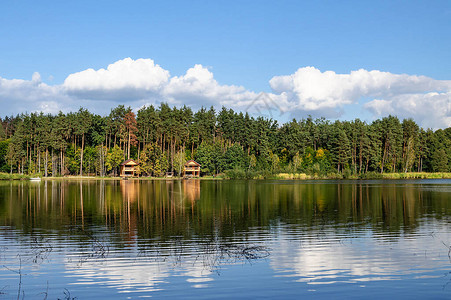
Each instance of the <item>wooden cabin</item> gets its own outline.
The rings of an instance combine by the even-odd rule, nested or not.
[[[201,165],[195,161],[194,160],[190,160],[186,162],[184,166],[183,175],[185,177],[199,177],[200,175],[200,171]]]
[[[136,173],[137,169],[136,169],[139,164],[133,160],[131,159],[129,159],[120,164],[120,176],[123,177],[133,177],[137,175]]]

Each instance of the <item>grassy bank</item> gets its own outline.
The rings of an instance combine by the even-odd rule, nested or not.
[[[335,173],[331,173],[323,175],[316,174],[294,173],[282,173],[272,174],[269,172],[253,172],[238,170],[230,170],[217,176],[204,176],[197,179],[204,180],[238,179],[264,179],[287,180],[310,180],[333,179],[451,179],[451,172],[440,172],[432,173],[422,172],[400,173],[382,173],[370,172],[358,175],[351,175]],[[43,178],[41,179],[54,180],[121,180],[120,177],[81,176],[80,176],[66,176],[62,177],[51,177]],[[34,176],[16,174],[0,173],[0,180],[28,180]],[[129,178],[132,180],[180,180],[180,177],[140,177],[138,178]]]
[[[325,175],[310,175],[302,173],[281,173],[274,175],[274,179],[299,179],[303,180],[314,179],[446,179],[451,179],[451,172],[439,172],[433,173],[421,172],[399,173],[383,173],[369,172],[364,174],[349,175],[345,175],[336,173],[332,173]]]
[[[273,179],[280,179],[284,180],[293,179],[303,180],[320,179],[341,179],[344,177],[340,175],[342,174],[337,174],[333,173],[325,175],[312,174],[298,173],[280,173],[274,175]]]
[[[447,178],[447,179],[451,178],[451,173],[449,172],[438,172],[434,173],[418,172],[412,172],[410,173],[387,173],[381,174],[384,179],[443,179]]]
[[[0,173],[0,180],[25,180],[30,178],[32,176],[27,175],[15,174],[4,173]]]

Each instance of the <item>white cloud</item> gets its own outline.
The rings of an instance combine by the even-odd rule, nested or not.
[[[308,111],[318,110],[326,108],[335,108],[354,103],[363,97],[390,97],[406,93],[423,93],[429,91],[442,91],[451,89],[451,81],[439,81],[423,76],[414,76],[403,74],[399,75],[386,72],[376,71],[369,71],[361,69],[357,71],[353,71],[349,74],[337,74],[332,71],[323,72],[313,67],[305,67],[297,70],[294,74],[282,76],[275,76],[270,81],[270,85],[273,90],[278,93],[286,92],[291,97],[291,101],[295,102],[298,108]]]
[[[108,114],[111,108],[121,103],[136,108],[146,105],[167,102],[173,105],[189,105],[196,109],[202,106],[226,107],[277,118],[288,112],[294,117],[302,117],[308,114],[336,118],[346,112],[350,118],[359,116],[348,113],[360,106],[375,117],[395,114],[403,118],[413,118],[423,127],[441,128],[451,126],[450,113],[451,81],[437,80],[423,76],[416,76],[376,71],[359,70],[344,74],[338,74],[332,71],[323,72],[313,67],[300,68],[292,75],[274,76],[269,82],[273,92],[265,94],[265,99],[261,98],[262,93],[251,91],[242,86],[220,84],[216,80],[212,71],[199,64],[187,70],[185,74],[171,77],[169,72],[150,59],[136,59],[126,58],[110,64],[106,69],[93,70],[89,69],[69,75],[62,85],[48,85],[43,83],[39,73],[34,73],[31,80],[8,79],[0,78],[0,102],[3,106],[3,114],[14,114],[23,112],[40,111],[55,113],[61,110],[65,112],[75,110],[82,106],[98,114]]]
[[[217,105],[232,106],[234,107],[241,106],[255,98],[257,94],[247,90],[243,86],[225,85],[221,85],[215,80],[212,72],[201,65],[197,64],[192,68],[188,69],[185,75],[173,77],[163,91],[165,98],[170,99],[175,102],[178,102],[186,104]]]
[[[67,93],[81,99],[127,101],[155,102],[157,99],[174,104],[186,104],[198,106],[221,105],[235,106],[244,101],[249,101],[256,97],[255,93],[248,91],[243,87],[231,85],[221,85],[215,80],[212,72],[202,65],[198,64],[191,68],[182,76],[170,77],[170,73],[149,59],[142,59],[134,60],[127,58],[109,65],[106,69],[93,70],[89,69],[69,75],[63,85]]]
[[[377,116],[384,116],[390,114],[394,114],[401,118],[413,118],[424,127],[434,129],[451,127],[451,90],[450,92],[440,93],[434,92],[423,94],[406,94],[393,97],[389,100],[384,100],[374,99],[363,106]]]
[[[32,80],[10,79],[0,78],[0,103],[2,110],[5,114],[17,114],[27,112],[42,111],[46,113],[57,113],[61,108],[61,104],[68,101],[68,97],[65,95],[60,86],[50,86],[41,82],[41,77],[39,73],[35,72],[32,76]]]
[[[110,98],[115,100],[132,99],[147,97],[151,94],[158,94],[161,89],[166,85],[170,76],[169,72],[156,64],[150,59],[141,59],[133,60],[129,57],[109,65],[106,69],[101,69],[97,70],[89,69],[69,75],[65,80],[63,86],[69,93],[81,98],[100,99]]]
[[[41,76],[38,72],[34,72],[32,75],[32,82],[39,84],[43,81],[41,81]]]
[[[450,126],[449,117],[450,112],[449,108],[451,81],[437,80],[423,76],[415,76],[403,74],[393,74],[388,72],[360,70],[351,72],[347,74],[337,74],[332,71],[323,72],[313,67],[305,67],[297,70],[294,74],[274,77],[270,80],[270,85],[275,93],[286,93],[292,108],[296,110],[319,115],[332,116],[335,111],[335,117],[339,117],[347,105],[354,104],[365,99],[372,101],[363,107],[369,110],[375,115],[380,116],[391,113],[406,117],[413,117],[432,127]],[[441,106],[441,111],[436,110]]]

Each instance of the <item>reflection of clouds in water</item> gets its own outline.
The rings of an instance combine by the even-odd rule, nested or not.
[[[82,253],[71,253],[66,256],[66,267],[67,273],[78,278],[77,284],[86,284],[101,283],[117,287],[122,290],[138,289],[144,291],[156,291],[161,289],[160,284],[169,282],[173,276],[181,277],[194,288],[202,288],[209,287],[209,283],[215,280],[215,276],[220,274],[222,266],[244,264],[267,257],[269,253],[266,247],[255,245],[251,243],[235,243],[214,241],[202,242],[196,245],[199,241],[183,242],[178,239],[168,244],[156,244],[143,248],[139,251],[130,249],[126,253],[115,250],[104,257],[98,257],[88,250]],[[258,241],[257,237],[248,237],[252,241]]]
[[[206,264],[205,261],[193,255],[184,255],[182,259],[168,255],[162,255],[158,257],[150,257],[142,256],[134,258],[132,257],[112,257],[111,255],[102,259],[87,260],[80,264],[79,256],[75,256],[66,263],[66,272],[79,278],[76,284],[91,284],[96,282],[111,285],[123,290],[133,289],[134,291],[138,286],[141,291],[160,291],[159,284],[166,282],[168,278],[177,274],[181,276],[185,276],[187,282],[192,283],[194,288],[207,287],[207,283],[214,280],[211,268],[214,267]]]
[[[400,279],[404,276],[428,273],[433,273],[437,275],[427,275],[433,277],[444,277],[440,269],[445,271],[449,269],[450,262],[447,256],[447,248],[443,246],[442,241],[451,241],[451,234],[445,226],[437,224],[431,224],[429,229],[424,229],[414,233],[401,235],[396,241],[387,231],[385,238],[379,234],[377,238],[357,235],[353,238],[342,239],[335,231],[320,232],[316,239],[303,237],[298,240],[294,239],[285,232],[281,232],[277,239],[270,260],[271,267],[282,277],[296,277],[295,281],[304,282],[311,284],[330,284],[338,282],[344,283],[348,282],[352,283],[382,280]],[[309,236],[313,236],[315,232],[308,232]]]
[[[159,290],[157,287],[158,283],[164,282],[164,279],[170,276],[170,270],[166,264],[155,262],[149,262],[144,260],[140,260],[135,262],[130,262],[130,259],[113,259],[109,258],[102,261],[94,262],[89,262],[81,266],[75,262],[66,263],[66,272],[72,275],[79,277],[77,284],[91,284],[96,281],[99,283],[112,285],[122,289],[136,289],[139,285],[141,290],[144,286],[146,291],[154,291]],[[85,281],[89,279],[92,281]]]
[[[214,281],[214,278],[211,277],[212,273],[212,271],[204,268],[206,267],[202,265],[198,263],[197,264],[193,264],[191,265],[187,264],[186,269],[181,274],[188,277],[187,282],[193,283],[193,287],[198,288],[203,288],[208,287],[208,282]]]
[[[441,242],[450,243],[451,235],[444,225],[437,221],[429,220],[414,232],[399,232],[399,237],[394,237],[392,232],[372,231],[369,227],[351,232],[342,232],[327,226],[322,230],[304,231],[300,228],[294,230],[280,227],[270,243],[271,253],[267,260],[278,277],[291,277],[295,281],[315,285],[339,283],[360,283],[387,280],[399,280],[406,276],[417,278],[434,278],[443,277],[443,271],[449,270],[450,262],[447,256],[448,249]],[[209,287],[209,283],[215,280],[215,273],[222,264],[230,265],[244,262],[237,259],[222,260],[221,256],[229,257],[242,252],[242,248],[231,245],[227,249],[223,249],[227,244],[190,245],[174,243],[147,253],[148,255],[133,257],[133,252],[127,257],[114,257],[114,253],[106,259],[92,262],[88,261],[80,266],[77,262],[66,264],[70,274],[80,277],[78,284],[90,284],[94,281],[103,282],[123,290],[140,288],[149,291],[160,290],[160,284],[166,283],[174,276],[180,276],[195,289]],[[249,239],[255,242],[256,236]]]

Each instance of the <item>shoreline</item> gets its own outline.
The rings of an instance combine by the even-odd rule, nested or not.
[[[410,173],[377,173],[356,175],[352,175],[346,178],[337,174],[331,174],[322,176],[317,174],[311,175],[303,173],[280,173],[271,175],[265,178],[260,177],[252,178],[251,180],[302,180],[373,180],[377,179],[382,180],[409,179],[451,179],[451,172],[435,172],[431,173],[425,172],[412,172]],[[157,180],[171,181],[176,180],[189,180],[193,179],[202,180],[248,180],[250,179],[230,178],[223,176],[207,176],[194,178],[172,177],[128,177],[127,180],[136,180],[140,181]],[[89,176],[74,176],[52,177],[39,177],[43,180],[125,180],[121,177],[111,177]],[[28,181],[36,175],[27,175],[0,173],[0,181],[24,180]]]

